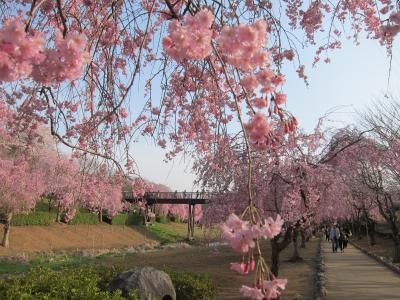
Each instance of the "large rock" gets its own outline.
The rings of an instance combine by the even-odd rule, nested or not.
[[[124,296],[127,297],[131,289],[136,289],[141,299],[148,300],[176,300],[176,294],[171,279],[168,274],[164,272],[151,267],[146,267],[142,268],[135,268],[119,274],[117,278],[112,281],[109,286],[109,290],[113,291],[117,289],[121,289]]]

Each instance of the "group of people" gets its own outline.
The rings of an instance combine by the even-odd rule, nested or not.
[[[337,225],[336,224],[332,224],[330,228],[327,227],[323,229],[326,237],[326,241],[331,242],[332,244],[332,250],[333,252],[337,252],[339,247],[341,252],[344,252],[344,250],[347,246],[349,238],[350,232],[341,228]]]

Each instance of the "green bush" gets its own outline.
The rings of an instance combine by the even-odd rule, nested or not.
[[[156,221],[156,222],[164,224],[168,222],[168,218],[164,215],[157,215],[155,219]]]
[[[169,221],[174,222],[180,223],[179,222],[181,221],[179,216],[177,215],[171,215],[169,216],[168,217]]]
[[[54,213],[45,212],[41,211],[35,211],[37,212],[32,212],[28,214],[18,214],[13,216],[11,221],[11,225],[14,226],[19,226],[38,225],[43,225],[47,226],[55,222],[56,216],[56,214]]]
[[[111,223],[113,225],[139,225],[143,224],[143,216],[139,216],[138,214],[118,214],[112,218]]]
[[[84,212],[78,212],[75,216],[75,217],[68,223],[73,225],[78,224],[99,224],[99,220],[97,215],[92,213]]]
[[[216,298],[216,289],[213,282],[210,277],[206,274],[197,274],[189,272],[183,271],[179,271],[168,268],[165,268],[164,270],[170,276],[176,291],[177,296],[177,300],[187,300],[191,299],[206,300],[212,300]]]
[[[123,300],[120,289],[113,293],[106,291],[109,282],[117,275],[116,271],[108,268],[89,267],[83,268],[73,268],[56,271],[46,268],[34,268],[25,275],[21,275],[9,278],[0,282],[0,299],[9,300],[18,299],[37,300],[52,299],[56,300],[67,299],[76,300],[80,299],[95,300],[107,299],[112,300]],[[131,300],[138,300],[137,292],[133,292],[129,295]]]
[[[36,203],[35,210],[36,211],[49,212],[49,200],[46,198],[42,198]],[[50,206],[50,212],[53,212],[57,210],[52,206]]]

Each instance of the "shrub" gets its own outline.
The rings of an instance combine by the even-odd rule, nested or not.
[[[87,267],[83,268],[76,268],[64,269],[60,271],[56,271],[46,268],[34,268],[25,275],[21,275],[9,278],[0,282],[0,299],[36,299],[40,300],[49,299],[69,299],[73,300],[83,299],[98,300],[102,299],[117,300],[123,300],[120,289],[113,293],[106,291],[109,282],[118,274],[110,268]],[[137,294],[133,291],[130,295],[130,300],[138,300]]]
[[[49,200],[47,198],[43,197],[37,202],[35,207],[35,211],[49,212]],[[56,210],[51,204],[50,209],[51,207],[50,212],[55,212]]]
[[[43,225],[47,226],[55,222],[56,214],[54,213],[45,212],[41,211],[35,211],[37,212],[32,212],[28,214],[18,214],[13,216],[11,221],[11,225],[14,226],[19,226],[38,225]]]
[[[164,215],[157,215],[156,218],[155,217],[156,222],[160,223],[164,223],[163,224],[168,222],[168,218]]]
[[[99,221],[98,216],[92,213],[84,212],[78,212],[75,216],[75,217],[68,223],[73,225],[78,224],[99,224]]]
[[[118,214],[112,218],[111,223],[113,225],[139,225],[143,224],[143,216],[141,216],[137,214]]]
[[[206,274],[196,274],[189,272],[183,271],[179,271],[169,268],[165,268],[164,270],[170,276],[176,291],[177,296],[177,300],[187,300],[191,299],[206,300],[211,300],[215,299],[216,295],[216,289],[213,282],[210,277]]]
[[[180,217],[177,215],[171,215],[168,217],[171,222],[180,222]]]

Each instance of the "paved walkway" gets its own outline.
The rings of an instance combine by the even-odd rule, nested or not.
[[[326,268],[326,280],[327,300],[364,300],[368,299],[379,300],[385,300],[400,299],[400,276],[385,267],[373,259],[369,257],[349,244],[344,253],[332,253],[331,244],[324,241],[324,256]]]

